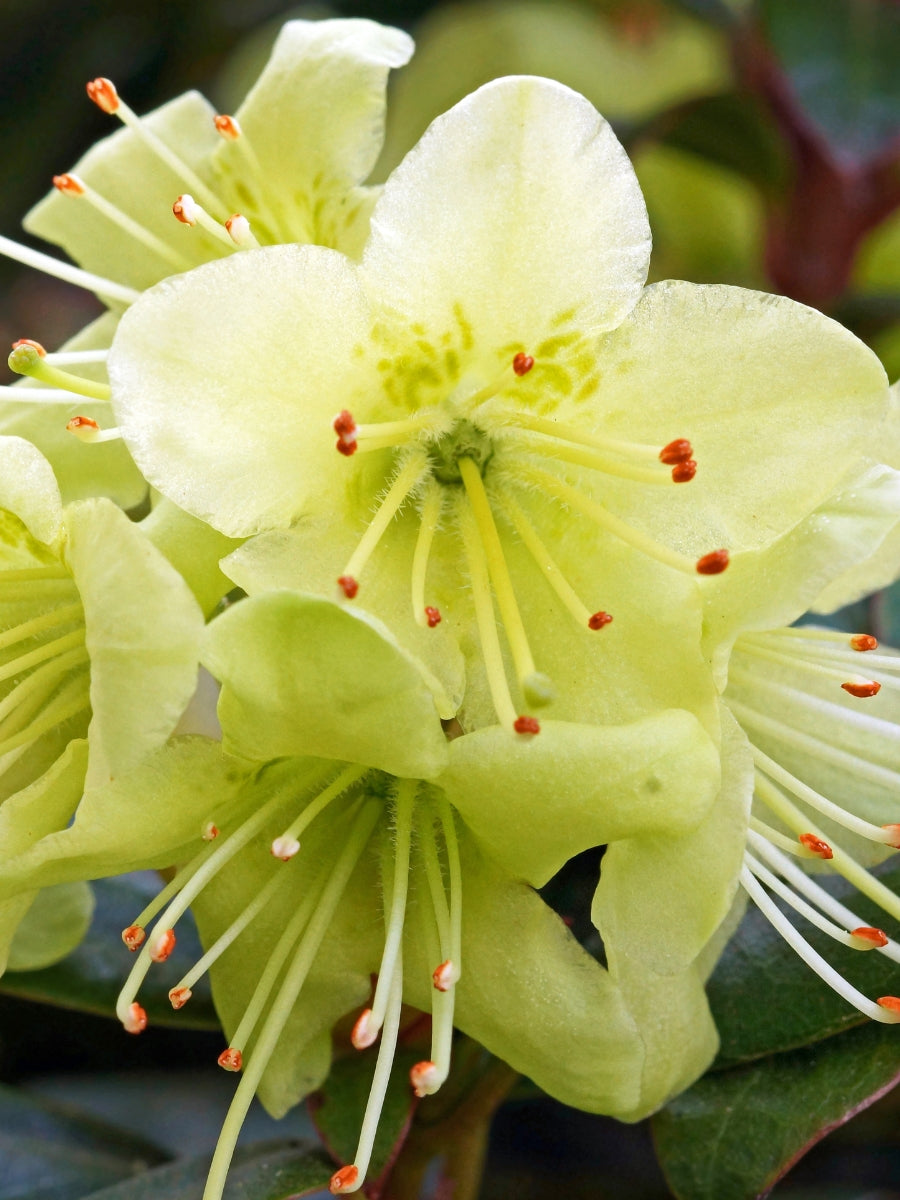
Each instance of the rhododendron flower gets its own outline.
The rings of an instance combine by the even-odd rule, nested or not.
[[[51,379],[40,373],[26,395],[21,387],[1,390],[0,432],[24,435],[40,446],[56,468],[66,499],[103,492],[127,507],[138,501],[146,488],[119,441],[94,448],[89,464],[65,428],[69,417],[83,415],[109,427],[108,406],[103,403],[106,355],[119,315],[146,288],[166,277],[260,244],[313,241],[357,256],[367,233],[369,212],[379,189],[362,186],[382,147],[386,74],[408,60],[413,44],[405,33],[362,19],[286,23],[262,74],[234,115],[218,113],[200,93],[188,92],[142,118],[135,114],[107,78],[88,84],[90,98],[125,127],[91,148],[72,170],[54,177],[55,190],[26,216],[26,230],[64,248],[79,268],[0,237],[0,252],[93,291],[112,309],[45,364],[67,370]]]
[[[0,802],[0,838],[6,859],[21,854],[47,834],[64,828],[86,787],[99,787],[132,768],[170,736],[196,685],[202,613],[182,579],[136,526],[107,499],[85,500],[63,507],[51,467],[35,448],[19,438],[0,438]],[[69,950],[78,936],[61,931],[62,943],[46,936],[46,926],[22,931],[13,965],[41,966]],[[5,966],[10,941],[36,894],[33,888],[0,904],[0,967]]]
[[[732,553],[767,545],[806,516],[859,457],[867,428],[887,408],[887,379],[873,354],[835,323],[789,300],[736,289],[668,283],[642,289],[650,247],[645,211],[630,164],[609,129],[587,101],[557,83],[525,77],[490,83],[437,121],[389,180],[373,210],[370,236],[359,264],[322,247],[269,247],[203,266],[153,288],[123,318],[109,359],[113,406],[123,436],[148,479],[173,501],[230,536],[258,535],[229,560],[225,572],[250,593],[286,585],[344,596],[379,616],[434,672],[466,729],[495,721],[528,737],[541,728],[537,711],[557,694],[564,716],[589,720],[592,705],[622,700],[638,674],[645,689],[692,632],[699,591],[713,590]],[[632,675],[618,677],[610,659],[614,640]],[[681,699],[664,702],[693,707],[691,677],[681,676]]]
[[[213,620],[204,660],[223,685],[219,706],[224,745],[197,738],[178,739],[125,779],[86,794],[71,827],[48,837],[0,871],[3,889],[141,865],[184,864],[156,900],[127,926],[122,937],[139,955],[117,1006],[125,1028],[138,1033],[146,1023],[138,988],[153,963],[177,953],[177,919],[191,904],[207,950],[169,993],[176,1009],[188,1002],[197,979],[208,969],[229,1043],[219,1064],[242,1074],[212,1167],[206,1196],[219,1197],[239,1128],[255,1092],[278,1115],[323,1081],[331,1058],[330,1030],[341,1017],[356,1011],[352,1042],[360,1050],[380,1039],[373,1085],[355,1162],[336,1172],[331,1190],[348,1193],[362,1184],[397,1039],[402,1001],[433,1015],[432,1049],[412,1071],[411,1085],[421,1097],[436,1092],[448,1073],[454,1024],[566,1102],[591,1110],[629,1114],[654,1108],[706,1066],[716,1042],[697,971],[660,981],[639,962],[623,965],[623,980],[594,961],[527,883],[548,878],[571,853],[639,830],[647,834],[688,830],[706,813],[718,790],[718,756],[695,717],[674,710],[624,726],[557,730],[568,756],[548,752],[556,721],[533,743],[532,770],[506,785],[501,763],[481,775],[467,770],[469,735],[447,740],[435,705],[432,679],[378,624],[331,601],[283,591],[244,601]],[[517,806],[497,802],[493,786],[517,788]],[[628,990],[642,993],[645,1002],[630,1011]],[[462,815],[463,808],[480,815],[477,832]],[[503,730],[500,749],[517,746]],[[551,803],[548,777],[559,785]]]

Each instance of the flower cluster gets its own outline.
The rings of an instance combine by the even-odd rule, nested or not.
[[[651,241],[641,194],[623,149],[587,99],[547,79],[514,76],[487,85],[437,119],[381,189],[364,184],[381,147],[386,74],[412,52],[407,36],[360,19],[287,24],[261,77],[236,115],[217,114],[192,93],[141,119],[104,78],[87,86],[90,97],[125,126],[60,177],[26,225],[68,250],[79,268],[3,241],[0,250],[89,287],[109,304],[108,315],[55,354],[25,337],[9,358],[26,380],[3,392],[0,488],[0,828],[9,853],[0,866],[0,943],[15,950],[41,934],[26,912],[38,892],[137,867],[178,867],[155,901],[128,921],[122,938],[136,956],[117,1008],[126,1031],[145,1028],[139,987],[153,964],[177,953],[177,920],[191,907],[206,950],[169,993],[178,1010],[207,970],[228,1043],[218,1062],[241,1076],[208,1179],[207,1200],[219,1200],[241,1122],[255,1093],[280,1114],[324,1081],[335,1029],[349,1015],[356,1050],[379,1044],[358,1153],[332,1177],[335,1194],[363,1185],[406,1004],[431,1016],[432,1048],[410,1073],[417,1097],[437,1092],[448,1075],[456,1027],[569,1104],[633,1120],[652,1111],[704,1071],[718,1044],[702,986],[745,892],[823,977],[875,1020],[900,1021],[900,998],[862,996],[821,960],[770,897],[771,891],[847,945],[900,958],[900,946],[838,904],[793,860],[825,861],[897,917],[900,904],[865,868],[900,842],[897,657],[868,637],[793,624],[811,608],[831,609],[892,578],[900,515],[895,399],[875,355],[829,318],[779,296],[672,281],[644,287]],[[605,955],[594,959],[537,893],[574,855],[606,846],[592,910]],[[189,707],[200,667],[217,682],[217,712],[202,689]],[[124,515],[151,485],[154,508],[142,521]]]

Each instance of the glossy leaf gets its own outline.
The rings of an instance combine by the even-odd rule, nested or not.
[[[769,1195],[769,1190],[814,1143],[886,1093],[900,1078],[900,1029],[871,1023],[819,1044],[728,1071],[712,1072],[668,1105],[652,1122],[659,1160],[677,1200],[752,1200]]]
[[[728,1065],[795,1048],[837,1034],[867,1020],[825,985],[782,939],[752,905],[726,948],[710,981],[707,993],[722,1043],[717,1065]],[[802,934],[829,962],[865,994],[873,997],[900,992],[900,967],[876,951],[860,952],[842,946],[803,922]],[[857,913],[863,924],[875,925],[896,938],[900,930],[898,924],[864,899],[842,880],[820,876],[818,881]],[[892,891],[900,891],[900,866],[891,861],[873,871]],[[893,1031],[899,1045],[900,1030]]]
[[[110,1016],[114,1015],[116,998],[134,961],[121,941],[121,930],[128,925],[163,885],[153,873],[143,872],[101,880],[93,884],[96,900],[94,917],[86,937],[74,951],[54,966],[41,970],[7,972],[0,980],[0,992],[28,999]],[[141,989],[140,1000],[151,1022],[190,1028],[217,1029],[218,1025],[206,979],[195,985],[190,1003],[176,1013],[168,1001],[168,991],[203,953],[191,917],[187,913],[178,924],[178,944],[170,960],[154,966]]]

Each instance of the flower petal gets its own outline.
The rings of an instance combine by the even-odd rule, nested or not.
[[[487,337],[494,352],[509,343],[526,346],[575,326],[585,336],[615,327],[636,302],[647,270],[650,246],[646,212],[629,160],[607,124],[584,97],[551,80],[522,76],[491,82],[438,118],[390,178],[373,212],[370,239],[363,258],[363,271],[372,289],[401,323],[422,322],[433,338],[465,321],[478,345]]]
[[[94,908],[94,895],[89,885],[84,880],[53,885],[38,892],[18,927],[9,949],[7,969],[13,971],[39,970],[60,960],[78,946],[89,928]],[[7,904],[16,904],[15,899]]]
[[[303,754],[364,764],[401,776],[432,778],[447,762],[447,746],[432,694],[416,661],[403,651],[379,622],[327,600],[288,592],[273,592],[243,601],[221,615],[210,625],[203,662],[223,684],[218,709],[227,751],[260,762],[275,758]]]
[[[437,780],[472,831],[499,866],[540,888],[570,859],[583,850],[623,838],[647,834],[679,836],[700,822],[719,791],[719,755],[697,720],[686,711],[670,710],[627,725],[602,727],[543,720],[540,735],[526,744],[510,732],[493,725],[452,741],[450,745],[450,766]]]
[[[60,492],[51,466],[35,446],[19,437],[3,436],[0,440],[0,509],[13,513],[22,521],[34,538],[48,546],[54,545],[60,533],[62,514]]]

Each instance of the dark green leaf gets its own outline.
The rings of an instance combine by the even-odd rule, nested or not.
[[[836,157],[864,162],[878,156],[900,132],[900,72],[896,69],[900,56],[900,5],[882,0],[762,0],[761,11],[767,36],[785,72],[800,108],[830,145]]]
[[[224,1191],[223,1200],[281,1200],[308,1195],[326,1187],[334,1168],[320,1151],[297,1141],[280,1140],[239,1147],[235,1154]],[[90,1194],[89,1200],[201,1200],[210,1163],[210,1155],[205,1155],[157,1168],[127,1181]]]
[[[94,884],[96,906],[92,923],[85,939],[76,950],[54,966],[39,971],[9,972],[0,979],[0,991],[19,997],[109,1016],[114,1016],[116,998],[128,974],[133,959],[121,941],[121,930],[130,923],[162,886],[156,876],[148,872],[101,880]],[[176,950],[168,961],[152,967],[140,992],[140,1001],[153,1023],[208,1029],[218,1028],[207,981],[203,979],[194,987],[191,1001],[180,1011],[173,1010],[168,1000],[168,991],[202,954],[193,919],[187,914],[178,923]]]
[[[350,1163],[354,1160],[362,1121],[373,1077],[377,1047],[368,1052],[348,1057],[335,1062],[322,1090],[311,1099],[310,1106],[314,1121],[326,1145],[340,1163]],[[396,1055],[374,1145],[368,1178],[377,1180],[385,1169],[391,1165],[406,1135],[417,1103],[410,1088],[409,1077],[410,1068],[423,1058],[422,1052],[399,1051]]]
[[[98,1189],[117,1182],[164,1160],[166,1156],[150,1143],[94,1119],[60,1110],[17,1089],[0,1086],[0,1200],[76,1200]]]
[[[678,1200],[747,1200],[766,1195],[774,1183],[817,1141],[889,1090],[900,1077],[900,1029],[871,1023],[805,1049],[770,1057],[744,1067],[709,1074],[667,1106],[653,1121],[658,1158]]]
[[[793,1048],[834,1035],[866,1020],[817,977],[752,905],[723,954],[709,983],[710,1004],[722,1040],[718,1065],[726,1065]],[[804,922],[803,935],[827,960],[860,990],[871,997],[900,993],[900,967],[875,950],[862,952],[846,948]],[[856,912],[862,923],[882,928],[892,937],[900,935],[900,925],[863,898],[842,879],[820,877],[819,882]],[[892,890],[900,893],[900,867],[892,860],[873,871]],[[900,1046],[900,1029],[893,1032]]]

